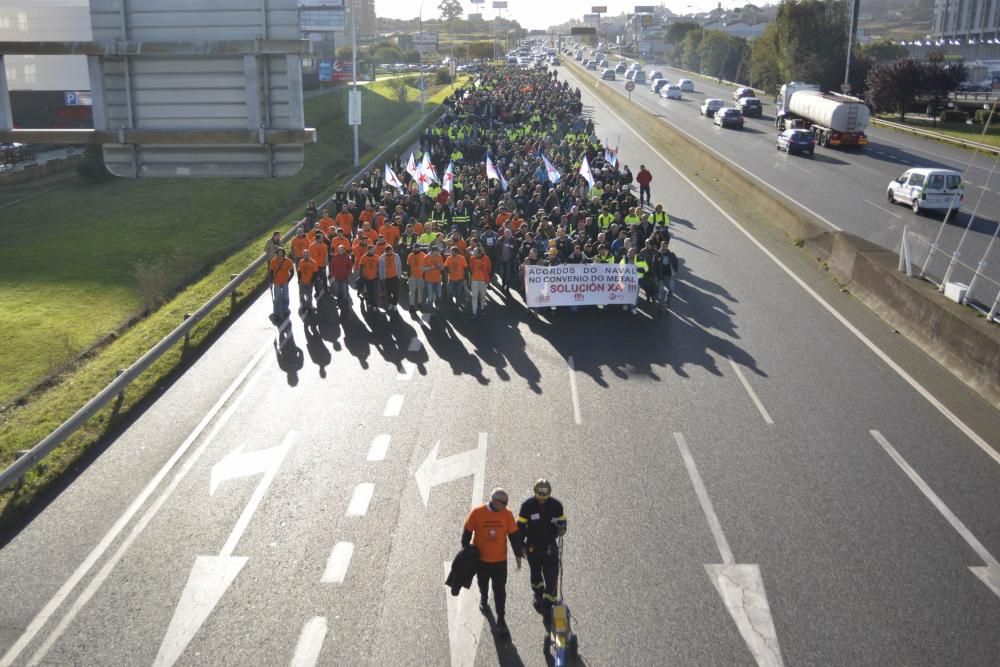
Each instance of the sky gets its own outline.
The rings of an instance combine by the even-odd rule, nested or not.
[[[566,21],[571,18],[582,19],[583,14],[589,13],[592,6],[607,5],[609,15],[617,15],[623,12],[633,12],[635,5],[664,5],[676,15],[710,10],[718,5],[718,0],[675,0],[650,2],[643,0],[507,0],[508,9],[503,11],[503,17],[515,19],[524,27],[530,29],[543,29]],[[409,19],[416,17],[421,0],[376,0],[376,15],[389,18]],[[485,0],[484,4],[475,6],[468,0],[461,0],[467,14],[473,6],[477,12],[481,7],[486,19],[492,18],[497,10],[492,9],[492,0]],[[438,17],[440,13],[437,8],[441,0],[423,0],[423,16],[428,17]],[[745,5],[747,1],[723,0],[723,8],[729,8]]]

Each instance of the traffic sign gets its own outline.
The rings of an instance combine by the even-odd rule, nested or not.
[[[851,92],[852,88],[850,84],[845,82],[846,83],[841,84],[840,89],[843,94],[848,94]]]
[[[635,82],[630,80],[625,83],[625,89],[630,92],[634,90],[635,88]]]

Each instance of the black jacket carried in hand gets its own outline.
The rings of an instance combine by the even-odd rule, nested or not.
[[[478,568],[479,558],[479,551],[475,546],[470,544],[462,548],[455,557],[445,584],[450,587],[452,596],[458,596],[461,588],[470,588]]]

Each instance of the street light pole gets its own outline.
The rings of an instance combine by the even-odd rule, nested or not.
[[[423,47],[422,20],[422,14],[423,0],[421,0],[418,17],[418,47],[420,78],[420,94],[421,112],[423,113],[425,109],[425,85],[423,61],[422,57]]]
[[[356,18],[357,0],[353,0],[351,4],[351,21],[352,43],[352,92],[355,97],[358,94],[357,87],[357,59]],[[354,123],[353,130],[353,137],[354,159],[353,164],[356,168],[359,164],[359,125]]]

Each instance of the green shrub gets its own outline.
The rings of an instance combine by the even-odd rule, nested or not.
[[[444,68],[436,69],[434,73],[435,79],[435,83],[439,85],[446,85],[452,82],[451,76],[448,70]]]
[[[941,113],[941,121],[948,123],[964,123],[968,120],[968,115],[966,112],[957,110],[947,110]]]

